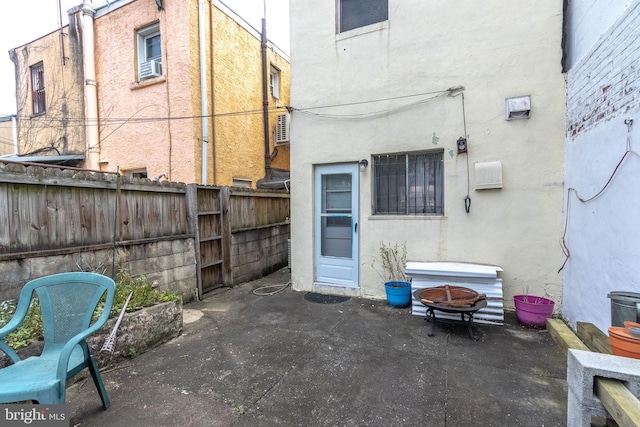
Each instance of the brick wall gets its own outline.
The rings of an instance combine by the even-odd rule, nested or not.
[[[594,47],[567,75],[567,137],[573,137],[587,130],[599,122],[637,107],[640,102],[640,63],[638,63],[638,52],[640,52],[640,1],[625,14],[603,35]]]

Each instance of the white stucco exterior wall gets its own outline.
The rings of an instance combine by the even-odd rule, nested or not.
[[[640,1],[616,3],[629,5],[574,66],[569,69],[567,76],[567,121],[565,193],[568,199],[566,244],[571,254],[564,269],[564,298],[563,315],[575,329],[577,321],[593,323],[605,332],[611,324],[611,304],[607,296],[610,291],[640,292],[640,229],[637,225],[637,213],[640,209],[638,182],[640,178],[640,127],[640,72],[638,65],[640,57]],[[597,20],[592,18],[608,13],[608,2],[589,6],[575,2],[570,13],[592,17],[581,22],[588,27],[575,28],[578,34],[588,31]],[[584,199],[591,198],[603,188],[628,149],[630,150],[606,190],[593,201],[582,203],[576,198],[576,192]],[[570,50],[582,51],[585,47],[577,42],[566,47]],[[633,118],[635,123],[630,127],[624,121]]]
[[[293,112],[291,128],[292,178],[292,279],[295,290],[314,290],[313,218],[314,214],[313,174],[315,165],[357,161],[379,154],[443,149],[445,177],[445,216],[372,216],[373,167],[360,174],[360,287],[354,294],[369,297],[384,297],[384,284],[369,265],[377,255],[380,242],[406,242],[410,261],[458,261],[502,266],[506,308],[513,307],[512,296],[524,292],[550,296],[561,306],[561,276],[557,272],[563,257],[558,242],[562,232],[563,144],[565,127],[564,78],[561,69],[562,2],[557,0],[510,2],[491,0],[476,2],[465,0],[453,7],[443,1],[429,2],[417,0],[389,1],[389,21],[336,35],[335,3],[291,0],[292,106],[299,109],[332,105],[337,107]],[[500,160],[503,165],[503,189],[475,191],[474,163]],[[505,98],[530,94],[532,104],[531,119],[505,121]],[[462,108],[462,97],[426,95],[371,103],[360,102],[442,91],[457,85],[465,86],[465,117]],[[469,154],[456,154],[456,140],[463,135],[466,118]],[[343,117],[349,114],[361,114],[387,111],[367,121]],[[467,170],[470,177],[471,212],[466,214],[463,201],[467,193]],[[342,116],[338,118],[318,117],[316,113]],[[334,293],[348,292],[336,287]]]

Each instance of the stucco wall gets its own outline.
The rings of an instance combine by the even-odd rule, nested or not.
[[[118,166],[122,172],[146,168],[150,178],[164,174],[172,181],[197,182],[200,176],[199,159],[194,158],[199,145],[195,131],[198,127],[190,117],[200,115],[200,109],[194,109],[194,95],[199,101],[199,80],[197,56],[198,44],[193,42],[193,32],[197,33],[197,2],[166,2],[165,11],[159,12],[155,2],[135,1],[96,18],[95,22],[96,70],[100,116],[105,124],[100,129],[100,151],[101,169],[114,172]],[[159,22],[160,26],[163,76],[137,82],[136,31]],[[181,120],[165,120],[169,117],[188,117]]]
[[[640,139],[640,71],[637,65],[640,46],[636,30],[640,27],[640,1],[634,1],[589,49],[567,74],[567,105],[566,174],[565,193],[568,200],[566,215],[567,230],[566,241],[570,256],[564,269],[564,296],[563,315],[574,328],[577,321],[593,323],[604,331],[611,325],[609,291],[640,292],[640,266],[637,261],[640,254],[640,231],[636,224],[637,213],[640,208],[637,185],[640,174],[640,161],[636,144]],[[598,16],[610,13],[609,6],[604,4],[588,8],[576,2],[572,7],[572,14],[588,16],[577,29],[578,34],[590,31]],[[604,187],[627,150],[631,150],[622,163],[607,189],[597,199],[584,203],[579,202],[577,196],[586,199],[592,198]],[[586,48],[576,41],[567,48],[579,52]],[[635,123],[629,127],[624,121],[631,118]],[[593,32],[598,33],[600,27],[596,26]]]
[[[16,70],[17,125],[20,154],[28,154],[45,147],[53,147],[63,154],[82,154],[85,150],[84,100],[83,89],[83,74],[80,36],[75,26],[64,27],[64,64],[60,33],[56,31],[10,51],[10,55]],[[37,115],[33,115],[31,73],[30,67],[40,62],[43,64],[45,85],[45,112]],[[40,153],[46,155],[54,155],[58,154],[54,149]]]
[[[361,103],[356,105],[293,113],[292,124],[292,197],[293,287],[310,290],[314,281],[313,224],[314,195],[312,190],[314,165],[356,161],[377,154],[431,150],[444,150],[445,216],[383,217],[372,215],[372,166],[360,175],[360,296],[383,297],[384,285],[369,265],[377,256],[380,242],[406,242],[410,261],[455,261],[500,265],[504,270],[505,306],[512,307],[512,295],[525,292],[546,295],[561,302],[561,277],[557,272],[563,258],[558,242],[562,232],[562,210],[564,114],[564,79],[561,69],[562,2],[550,0],[509,3],[494,1],[477,2],[465,1],[453,8],[446,2],[405,1],[391,4],[388,23],[335,35],[335,2],[319,4],[298,0],[291,2],[292,42],[292,104],[294,108]],[[496,160],[503,163],[503,189],[475,191],[474,163]],[[505,121],[505,97],[531,95],[531,119]],[[465,107],[463,115],[462,97],[435,94],[457,85],[464,85]],[[467,127],[469,154],[456,154],[456,140],[464,134]],[[464,211],[468,172],[472,202],[469,214]],[[345,115],[383,112],[370,119],[345,119]],[[319,117],[310,113],[319,113],[341,117]],[[391,99],[417,94],[411,98]]]
[[[97,17],[95,25],[97,77],[99,84],[100,114],[107,124],[101,127],[100,159],[103,170],[115,171],[118,165],[123,172],[146,168],[150,178],[164,174],[172,181],[201,182],[202,148],[202,109],[200,87],[199,20],[197,1],[166,2],[164,11],[158,11],[154,2],[134,1]],[[254,188],[257,180],[264,176],[264,145],[263,141],[261,51],[260,40],[211,2],[204,2],[204,18],[206,95],[207,115],[219,115],[208,119],[209,141],[207,145],[207,184],[232,185],[234,178],[250,179]],[[136,31],[157,22],[161,25],[163,76],[136,82]],[[289,104],[289,62],[269,48],[269,61],[282,70],[282,95],[279,102],[270,97],[270,106]],[[288,147],[281,147],[274,161],[273,167],[289,168]],[[271,130],[275,127],[275,111],[271,116]],[[177,120],[163,120],[167,117],[181,118]]]

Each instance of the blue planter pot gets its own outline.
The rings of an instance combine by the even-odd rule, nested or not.
[[[402,308],[410,306],[411,296],[411,284],[408,282],[402,282],[394,281],[385,283],[385,288],[386,292],[387,300],[390,306],[398,308]]]

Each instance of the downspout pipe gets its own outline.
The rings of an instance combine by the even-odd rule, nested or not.
[[[82,7],[82,37],[83,59],[84,83],[86,127],[85,133],[86,139],[86,155],[85,168],[92,170],[99,170],[99,126],[98,115],[97,88],[95,66],[94,25],[94,20],[95,10],[93,9],[91,0],[84,0]]]
[[[216,142],[215,103],[215,84],[214,51],[213,24],[213,0],[209,0],[209,44],[210,48],[209,63],[210,72],[211,92],[210,106],[211,110],[211,123],[210,138],[212,146],[212,185],[217,185],[218,181],[217,176],[217,164],[216,160],[217,152]]]
[[[201,181],[202,185],[208,185],[208,144],[209,140],[208,117],[207,85],[206,80],[206,58],[205,29],[204,0],[199,0],[199,11],[198,15],[199,25],[199,43],[200,75],[201,97],[201,107],[202,139],[202,174]]]
[[[270,181],[271,179],[271,163],[269,129],[269,118],[268,114],[269,102],[268,83],[269,77],[267,65],[267,45],[266,22],[266,18],[262,18],[261,46],[262,72],[263,109],[264,144],[265,174],[265,180]]]

